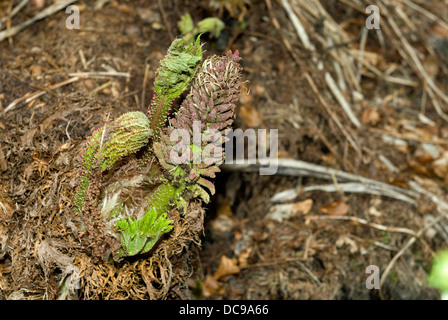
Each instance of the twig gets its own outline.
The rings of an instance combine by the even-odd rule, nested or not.
[[[303,260],[303,258],[299,257],[297,258],[287,258],[280,260],[273,261],[269,261],[252,264],[247,265],[238,267],[241,269],[245,269],[261,267],[274,266],[282,263],[286,263],[295,262],[301,260]]]
[[[418,198],[419,194],[418,193],[407,189],[401,188],[378,181],[357,175],[307,162],[293,159],[277,159],[276,165],[278,166],[276,175],[298,176],[306,176],[329,180],[333,179],[333,177],[342,182],[357,182],[367,187],[388,190],[413,198]],[[259,170],[262,166],[259,162],[251,164],[224,164],[221,166],[223,170],[232,171],[238,171],[255,172]]]
[[[171,41],[175,40],[173,34],[171,30],[171,26],[169,22],[165,11],[164,8],[162,0],[158,0],[158,3],[159,7],[162,17],[162,19],[167,29],[167,31]]]
[[[82,64],[84,69],[87,69],[87,64],[85,56],[82,49],[81,49],[78,51],[81,61]]]
[[[99,86],[91,91],[90,94],[92,95],[112,85],[113,84],[113,80],[109,80],[109,81]]]
[[[414,68],[414,69],[420,77],[423,82],[427,82],[428,85],[427,90],[428,94],[433,98],[433,103],[435,107],[437,112],[444,120],[448,122],[448,118],[442,111],[437,101],[435,103],[434,93],[446,103],[448,103],[448,96],[436,85],[431,77],[427,73],[416,53],[413,47],[412,47],[404,36],[400,29],[396,24],[392,16],[386,7],[386,6],[381,3],[377,3],[381,6],[381,11],[386,13],[386,16],[390,26],[399,39],[403,45],[404,50],[406,51],[410,58],[409,65]],[[400,54],[402,54],[403,58],[407,58],[402,52],[400,49]]]
[[[406,243],[401,249],[391,260],[385,269],[380,279],[380,291],[390,271],[394,265],[397,260],[402,256],[407,249],[411,247],[414,242],[427,230],[436,224],[446,216],[442,215],[441,215],[431,223],[427,225],[423,228],[418,231],[415,235],[408,239]],[[381,295],[381,290],[380,293]]]
[[[397,250],[398,249],[394,247],[383,243],[375,240],[361,238],[361,237],[354,236],[353,234],[349,234],[349,237],[356,238],[354,239],[360,240],[367,241],[367,242],[372,244],[383,249],[396,252]]]
[[[350,50],[350,52],[354,58],[377,76],[381,78],[385,81],[407,86],[416,87],[420,84],[416,81],[401,78],[394,76],[386,75],[380,70],[373,66],[368,62],[365,60],[360,59],[360,57],[357,50]]]
[[[281,37],[282,42],[286,48],[288,52],[294,60],[300,67],[301,63],[301,62],[299,58],[295,53],[291,45],[287,39],[286,39],[281,31],[282,29],[272,10],[272,4],[270,0],[265,0],[268,11],[273,25]]]
[[[68,130],[71,120],[72,119],[70,119],[67,124],[65,131],[66,131],[66,135],[68,138],[68,140],[71,140],[71,138],[69,134]]]
[[[22,0],[11,12],[10,14],[0,19],[0,27],[1,29],[1,25],[9,19],[10,19],[16,15],[29,1],[30,0]]]
[[[25,101],[25,103],[28,103],[33,100],[45,94],[51,90],[53,90],[77,81],[81,78],[78,77],[73,77],[61,82],[54,85],[50,86],[48,90],[44,90],[26,94],[26,95],[22,97],[15,100],[11,103],[5,108],[4,113],[5,113],[11,110],[17,105],[23,101]]]
[[[325,216],[321,215],[319,216],[308,216],[304,219],[309,220],[346,220],[356,222],[360,224],[366,225],[376,229],[389,232],[402,233],[408,234],[413,236],[417,236],[416,232],[412,230],[407,228],[395,227],[389,227],[379,224],[367,221],[368,220],[363,219],[353,216]]]
[[[362,28],[361,35],[360,43],[359,47],[358,66],[357,65],[358,70],[357,75],[357,81],[359,82],[361,81],[362,67],[362,63],[364,55],[366,43],[368,32],[369,29],[365,28]]]
[[[68,75],[72,77],[89,78],[101,77],[99,78],[107,77],[123,77],[130,78],[131,76],[130,74],[126,72],[106,71],[98,72],[85,72],[69,73]]]
[[[8,215],[9,214],[6,208],[0,200],[0,206],[2,209],[5,215]]]
[[[409,0],[400,0],[408,6],[415,10],[419,12],[434,22],[436,22],[438,23],[446,29],[448,30],[448,24],[440,18],[432,13],[423,8]]]
[[[435,219],[417,232],[415,235],[408,239],[406,243],[402,248],[392,259],[387,266],[381,277],[380,282],[380,290],[386,279],[390,271],[394,265],[397,260],[403,255],[406,250],[410,248],[415,241],[427,230],[439,223],[439,221],[448,216],[448,203],[438,197],[434,194],[420,186],[419,184],[414,181],[409,182],[410,187],[418,192],[427,196],[436,204],[438,212],[440,213],[440,216]],[[380,293],[381,296],[381,290]]]
[[[327,192],[336,192],[357,193],[361,193],[375,195],[379,195],[388,197],[408,203],[415,206],[417,202],[411,198],[405,195],[390,188],[386,188],[382,186],[369,185],[361,183],[338,183],[338,185],[331,184],[307,186],[300,191],[303,193],[317,190]],[[278,202],[282,200],[278,193],[271,198],[271,202]],[[282,192],[282,194],[287,196],[288,201],[288,196],[294,193],[297,195],[297,191],[294,189],[290,189],[291,191],[288,195],[287,192],[288,190]]]
[[[400,169],[395,166],[387,157],[382,154],[381,153],[378,157],[381,162],[392,172],[396,173],[400,172]]]
[[[373,133],[398,139],[404,140],[413,141],[421,143],[425,143],[437,145],[448,145],[448,140],[440,139],[438,137],[434,137],[432,138],[437,138],[437,140],[430,140],[422,138],[416,137],[415,134],[409,133],[410,134],[405,133],[401,134],[394,132],[376,128],[370,127],[369,126],[368,130]]]
[[[329,72],[325,72],[325,80],[328,86],[335,97],[347,115],[350,120],[357,128],[361,127],[361,124],[353,112],[350,105],[344,97],[334,80]]]
[[[6,171],[7,169],[7,162],[5,158],[5,157],[1,144],[0,145],[0,168],[2,171]]]
[[[298,260],[296,260],[295,263],[297,263],[311,279],[316,282],[317,285],[320,286],[322,282],[317,277],[317,276],[313,274],[311,270],[302,262]]]
[[[347,130],[342,124],[336,115],[331,109],[327,102],[322,96],[316,86],[313,80],[309,74],[308,72],[304,72],[304,75],[308,82],[313,92],[315,93],[321,104],[325,109],[329,115],[330,117],[341,131],[346,138],[347,140],[358,153],[360,155],[362,154],[361,150]]]
[[[439,213],[447,214],[448,212],[448,203],[445,201],[441,199],[436,195],[421,186],[418,183],[414,181],[410,181],[409,184],[410,187],[417,192],[426,196],[430,198],[432,202],[436,204]]]
[[[59,97],[56,93],[51,90],[34,84],[30,84],[30,86],[41,91],[44,91],[56,97]]]
[[[51,5],[43,10],[33,17],[18,25],[6,30],[0,32],[0,42],[5,39],[11,37],[15,35],[24,29],[37,21],[41,20],[55,13],[73,3],[78,0],[62,0]]]
[[[311,118],[310,117],[307,121],[311,124],[313,128],[321,140],[334,156],[343,167],[344,164],[344,160],[341,156],[336,150],[323,133]],[[353,168],[352,164],[348,161],[346,161],[351,170]]]
[[[110,0],[97,0],[94,6],[94,10],[99,10],[103,8],[106,4],[110,2]]]
[[[281,0],[282,5],[285,10],[287,13],[295,29],[305,48],[311,51],[315,51],[315,47],[314,46],[310,41],[308,35],[300,21],[291,8],[287,0]]]
[[[149,64],[146,64],[145,69],[145,70],[142,87],[142,91],[141,102],[142,108],[145,108],[145,101],[146,87],[148,75],[149,69]]]

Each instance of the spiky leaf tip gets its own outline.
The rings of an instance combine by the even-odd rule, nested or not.
[[[158,96],[164,96],[170,99],[175,99],[187,88],[200,66],[202,59],[202,48],[200,44],[200,39],[199,35],[194,43],[189,42],[184,38],[174,40],[169,49],[165,58],[161,60],[160,65],[157,71],[154,86],[155,91]]]
[[[173,100],[179,97],[187,88],[189,84],[194,77],[201,64],[202,58],[202,49],[199,35],[193,44],[185,38],[175,39],[169,48],[166,57],[160,61],[160,65],[156,72],[156,77],[154,83],[154,95],[148,113],[151,126],[156,136],[165,123],[167,116],[172,104]]]

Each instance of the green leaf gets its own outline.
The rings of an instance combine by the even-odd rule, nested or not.
[[[157,71],[154,86],[156,93],[160,96],[166,96],[169,103],[176,98],[187,88],[200,66],[202,59],[202,49],[198,37],[194,43],[192,43],[183,38],[174,40],[169,49],[164,59],[160,62],[160,66]]]
[[[444,292],[448,292],[448,249],[446,249],[437,253],[434,258],[433,263],[427,281],[429,285],[438,289]]]
[[[156,77],[154,83],[154,97],[148,112],[151,125],[150,126],[156,138],[166,121],[169,109],[171,108],[172,101],[180,96],[187,88],[190,82],[194,77],[201,64],[202,58],[202,50],[199,35],[194,43],[184,38],[174,40],[169,48],[166,56],[161,60],[160,65],[156,72]]]
[[[134,220],[130,218],[118,221],[115,225],[121,233],[122,251],[120,249],[121,255],[128,256],[132,256],[148,252],[160,238],[165,233],[169,232],[172,228],[172,220],[166,218],[166,212],[158,217],[156,210],[152,208],[139,220]]]
[[[220,19],[214,17],[210,17],[204,19],[199,22],[198,21],[197,27],[198,25],[197,33],[204,33],[209,32],[216,38],[218,38],[225,25]]]
[[[178,27],[181,34],[184,35],[192,31],[194,27],[194,23],[190,14],[188,13],[187,13],[182,16],[180,21],[178,23]]]

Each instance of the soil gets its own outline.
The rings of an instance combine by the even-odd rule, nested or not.
[[[110,0],[100,9],[94,9],[95,1],[78,1],[82,28],[69,30],[65,25],[68,15],[63,10],[36,22],[13,37],[0,42],[0,299],[56,299],[68,265],[75,264],[81,272],[81,288],[75,296],[81,299],[439,299],[439,293],[425,282],[434,252],[447,245],[448,225],[445,218],[424,233],[395,261],[380,289],[367,289],[368,266],[378,266],[381,274],[413,235],[392,228],[406,228],[416,233],[427,225],[427,220],[442,214],[428,197],[420,197],[416,206],[388,197],[366,193],[327,192],[320,190],[301,192],[304,187],[330,183],[317,177],[265,176],[250,172],[222,170],[215,182],[217,192],[208,206],[191,203],[191,217],[179,221],[179,231],[164,248],[160,247],[142,259],[132,259],[117,265],[97,264],[83,246],[73,213],[73,199],[83,144],[94,129],[128,111],[146,111],[152,96],[155,70],[174,36],[178,36],[177,22],[184,13],[190,13],[195,22],[207,17],[219,17],[226,25],[218,40],[209,34],[203,34],[205,56],[224,53],[228,49],[239,50],[244,70],[243,79],[248,90],[240,95],[234,128],[279,129],[279,158],[292,158],[340,170],[405,188],[416,179],[427,189],[446,201],[448,126],[428,101],[422,122],[423,84],[393,46],[383,51],[373,35],[369,35],[367,46],[370,52],[380,53],[378,68],[393,67],[417,82],[417,86],[406,86],[363,75],[360,88],[363,98],[358,101],[349,98],[362,125],[357,129],[328,91],[325,80],[325,71],[314,66],[316,56],[328,65],[330,51],[315,40],[322,25],[311,26],[317,53],[311,54],[298,38],[281,1],[162,1],[133,0],[125,1]],[[321,2],[332,17],[352,38],[342,46],[358,47],[360,25],[364,25],[365,15],[343,1],[337,4]],[[297,187],[297,195],[285,203],[296,205],[281,222],[271,218],[278,205],[269,201],[276,193]],[[132,76],[94,77],[83,78],[56,88],[50,87],[73,77],[72,72],[110,71],[128,73]],[[35,15],[43,8],[32,1],[10,21],[15,25]],[[448,62],[440,58],[434,80],[446,94]],[[47,93],[28,101],[21,101],[5,112],[12,101],[41,90]],[[428,43],[417,37],[412,44],[424,60]],[[0,1],[0,19],[20,1]],[[446,57],[447,46],[434,46],[436,57]],[[385,134],[402,140],[394,144],[384,138]],[[349,84],[344,93],[348,98],[355,89]],[[379,155],[386,157],[396,168],[388,167]],[[310,87],[307,75],[311,77],[319,95]],[[428,144],[437,150],[436,155],[430,155]],[[421,18],[428,31],[433,25]],[[327,109],[323,104],[321,97],[330,102]],[[339,118],[340,127],[328,110]],[[384,231],[371,225],[387,226]],[[448,41],[448,32],[439,41]],[[386,33],[389,41],[399,41]],[[361,218],[370,224],[358,223]]]

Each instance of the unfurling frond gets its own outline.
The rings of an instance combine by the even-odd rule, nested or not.
[[[93,255],[105,259],[111,254],[117,259],[149,252],[162,236],[173,228],[172,221],[166,217],[175,209],[185,213],[191,200],[198,198],[208,203],[216,190],[212,181],[224,158],[222,148],[224,129],[229,128],[233,121],[235,105],[238,98],[241,72],[238,53],[229,52],[223,57],[213,56],[205,60],[201,66],[202,50],[199,38],[193,43],[184,38],[173,41],[165,57],[160,62],[154,83],[154,95],[148,113],[128,112],[93,132],[83,149],[80,177],[74,200],[75,210],[83,219],[88,246],[93,248]],[[172,101],[180,96],[189,86],[191,81],[192,85],[188,95],[168,126],[164,127]],[[183,146],[169,139],[174,130],[181,130],[189,142]],[[194,131],[201,136],[201,142],[193,141]]]
[[[75,196],[75,212],[81,211],[85,201],[85,193],[94,175],[102,172],[110,168],[119,160],[125,156],[136,152],[148,143],[152,133],[148,119],[145,114],[138,112],[128,112],[111,122],[96,130],[91,136],[87,142],[83,150],[80,180]]]

